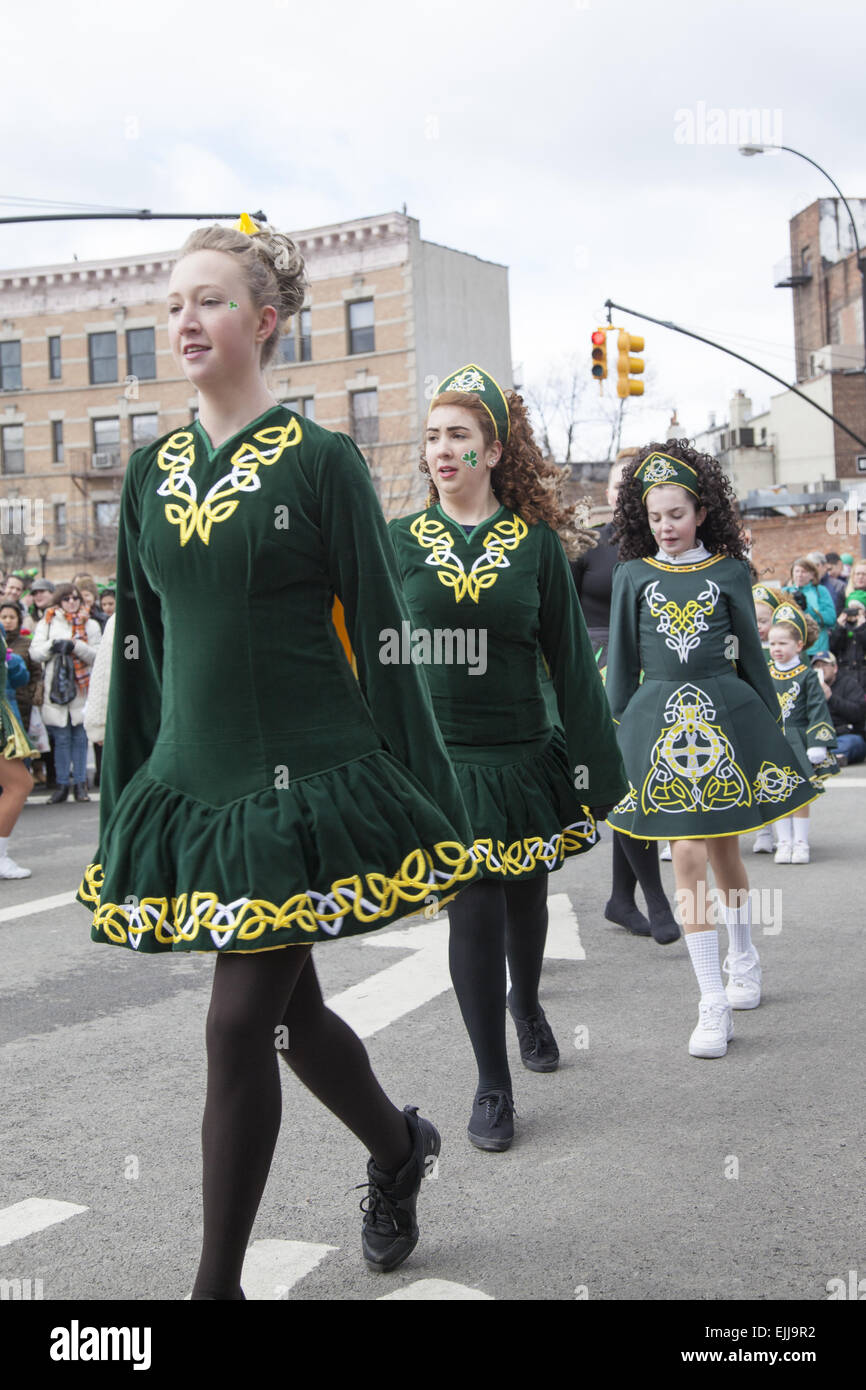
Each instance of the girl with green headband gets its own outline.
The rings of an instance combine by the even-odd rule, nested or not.
[[[811,647],[818,639],[818,626],[815,620],[794,603],[785,600],[774,612],[769,634],[770,654],[769,670],[775,685],[783,716],[785,735],[800,760],[806,759],[812,768],[815,785],[821,790],[824,778],[840,771],[835,758],[836,738],[834,725],[818,675],[804,652],[804,647]],[[809,831],[810,809],[808,803],[776,823],[778,838],[774,862],[782,864],[805,864],[810,862]]]
[[[679,440],[645,447],[623,476],[613,523],[622,562],[615,569],[606,686],[630,783],[629,792],[607,818],[614,830],[643,839],[671,839],[678,902],[688,949],[701,992],[698,1023],[689,1041],[689,1054],[701,1058],[722,1057],[733,1034],[732,1009],[754,1009],[761,1000],[761,968],[751,937],[751,901],[737,836],[788,815],[816,797],[809,763],[797,757],[780,730],[781,712],[758,635],[745,549],[732,489],[718,462]],[[723,966],[730,978],[726,989],[722,980],[717,932],[706,887],[708,863],[723,901],[730,948]]]
[[[474,1146],[494,1153],[506,1150],[513,1140],[513,1090],[506,1049],[506,1005],[515,1023],[523,1065],[534,1072],[553,1071],[560,1053],[538,996],[546,932],[548,875],[598,843],[597,821],[625,791],[626,782],[608,706],[568,565],[567,548],[576,547],[575,508],[563,506],[558,495],[563,471],[545,463],[534,440],[521,397],[503,390],[485,370],[471,363],[445,379],[433,399],[426,426],[421,467],[430,484],[426,507],[390,524],[415,631],[442,632],[484,639],[485,668],[431,658],[425,664],[436,716],[455,769],[473,829],[473,849],[481,876],[450,905],[449,959],[455,990],[479,1070],[467,1133]],[[540,677],[539,647],[550,668],[558,710],[551,719]],[[506,999],[506,958],[513,986]]]
[[[785,601],[785,595],[779,588],[760,582],[752,585],[752,592],[759,635],[766,660],[770,662],[769,633],[772,624],[774,610]],[[772,826],[768,825],[758,830],[752,845],[753,853],[774,853],[775,846]]]

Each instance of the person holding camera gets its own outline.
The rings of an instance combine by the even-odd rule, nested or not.
[[[90,801],[87,791],[87,737],[83,722],[83,713],[89,681],[89,671],[94,661],[102,632],[97,621],[81,616],[82,596],[73,584],[61,584],[54,591],[54,602],[37,625],[30,647],[32,659],[46,663],[44,683],[45,698],[41,711],[45,725],[53,729],[57,787],[48,804],[63,802],[68,798],[71,763],[76,802]],[[71,665],[64,657],[71,658]]]
[[[829,649],[830,634],[836,623],[836,607],[829,592],[820,582],[819,567],[807,556],[796,558],[791,567],[791,584],[784,586],[784,592],[792,595],[794,599],[814,620],[818,628],[818,637],[804,655],[810,656]]]
[[[840,766],[863,762],[866,757],[866,695],[856,677],[840,670],[835,657],[830,654],[820,654],[813,659],[813,667],[819,678],[836,734],[836,757]]]
[[[829,647],[838,664],[839,671],[854,678],[862,691],[866,693],[866,591],[853,590],[830,635]]]

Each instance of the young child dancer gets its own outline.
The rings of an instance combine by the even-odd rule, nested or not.
[[[744,544],[730,484],[717,461],[690,448],[684,440],[646,447],[623,477],[614,520],[622,562],[615,571],[606,686],[631,786],[629,792],[607,819],[614,829],[644,839],[671,838],[678,901],[688,948],[701,992],[698,1023],[688,1043],[692,1057],[722,1057],[733,1034],[731,1008],[756,1008],[762,996],[759,956],[752,942],[749,887],[739,848],[739,835],[792,812],[815,797],[808,763],[800,763],[778,726],[782,715],[757,632]],[[724,967],[730,978],[726,991],[720,972],[718,934],[709,917],[706,880],[709,862],[722,897],[730,944]]]
[[[763,651],[768,662],[770,661],[769,634],[775,609],[781,604],[786,602],[786,595],[778,588],[760,582],[752,585],[752,591],[756,621]],[[773,853],[775,848],[773,833],[774,825],[767,825],[758,830],[752,845],[753,853]]]
[[[245,217],[238,228],[208,227],[192,233],[173,268],[169,291],[169,340],[175,362],[198,392],[200,418],[133,453],[123,483],[118,544],[116,635],[106,723],[98,850],[77,895],[93,912],[92,938],[137,952],[217,952],[207,1030],[208,1082],[202,1131],[204,1240],[192,1299],[237,1300],[246,1245],[269,1171],[282,1115],[278,1057],[370,1150],[361,1247],[370,1268],[388,1271],[404,1261],[418,1240],[415,1201],[440,1135],[414,1106],[397,1109],[378,1083],[361,1040],[324,1004],[311,956],[312,943],[374,930],[457,890],[475,876],[465,809],[417,667],[381,663],[378,633],[408,620],[391,544],[366,464],[352,441],[278,406],[263,376],[286,319],[301,309],[305,291],[304,263],[290,239]],[[354,678],[332,618],[335,594],[341,599],[358,675]]]
[[[785,735],[801,760],[807,757],[815,779],[823,779],[840,771],[835,759],[836,733],[818,674],[802,655],[804,647],[811,647],[818,638],[818,624],[795,604],[785,601],[775,609],[769,634],[770,658],[769,671],[775,683],[783,716]],[[779,840],[775,855],[775,863],[810,863],[809,830],[809,804],[776,823]]]
[[[547,875],[599,841],[595,820],[623,794],[626,782],[608,705],[558,530],[568,532],[572,513],[557,498],[558,471],[543,461],[520,396],[502,390],[486,371],[471,363],[445,379],[433,399],[426,427],[422,470],[431,480],[425,509],[390,523],[415,632],[458,634],[469,648],[483,641],[484,667],[433,658],[425,665],[436,715],[468,809],[482,881],[467,887],[450,907],[449,959],[455,991],[477,1062],[478,1080],[468,1128],[469,1140],[480,1149],[504,1152],[513,1140],[513,1094],[505,1041],[506,1004],[516,1025],[523,1065],[536,1072],[556,1069],[560,1053],[537,996],[547,929]],[[539,646],[552,674],[560,724],[550,719],[540,679]],[[513,985],[506,1001],[506,957]]]

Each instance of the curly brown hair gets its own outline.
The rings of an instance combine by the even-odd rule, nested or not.
[[[619,558],[623,561],[654,556],[659,547],[651,532],[646,507],[641,500],[642,487],[634,472],[652,452],[661,452],[689,465],[698,473],[700,498],[695,505],[707,507],[707,517],[696,531],[696,544],[701,541],[710,552],[747,560],[747,546],[743,535],[734,493],[729,480],[718,461],[709,455],[700,453],[690,446],[687,440],[670,440],[664,443],[653,442],[641,449],[635,459],[629,462],[624,470],[613,519],[614,530],[613,539],[618,545]]]
[[[516,513],[530,526],[542,519],[559,535],[568,558],[573,559],[597,543],[597,536],[589,527],[591,500],[588,496],[573,504],[564,503],[561,490],[569,476],[569,469],[546,461],[535,441],[522,396],[509,390],[506,395],[510,419],[509,437],[500,459],[491,473],[491,487],[498,501]],[[448,391],[435,396],[430,410],[441,405],[454,405],[470,410],[477,420],[488,448],[496,440],[496,432],[490,416],[476,393]],[[432,478],[422,445],[419,469],[428,479],[427,508],[439,502],[439,492]]]

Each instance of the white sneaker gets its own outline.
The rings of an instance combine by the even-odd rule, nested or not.
[[[670,843],[666,842],[660,851],[659,856],[660,860],[665,861],[672,861],[672,853]]]
[[[808,864],[810,861],[810,848],[808,844],[795,840],[791,855],[790,862],[796,864]]]
[[[689,1040],[689,1054],[694,1057],[717,1058],[726,1055],[728,1042],[733,1036],[733,1027],[731,1007],[724,996],[717,996],[708,1000],[701,1000],[699,1006],[699,1021]]]
[[[772,832],[768,825],[759,829],[754,840],[752,848],[753,853],[757,854],[762,853],[773,853],[774,849],[774,844]]]
[[[762,974],[757,951],[752,947],[751,951],[744,954],[729,953],[724,962],[722,969],[730,976],[725,994],[732,1009],[754,1009],[761,1003],[761,990]]]
[[[793,847],[791,841],[780,841],[776,849],[774,858],[774,862],[788,864],[792,862],[792,857]]]
[[[0,859],[0,879],[14,879],[25,878],[31,876],[31,870],[21,867],[7,855]]]

